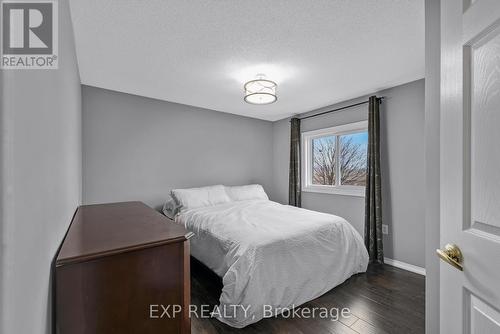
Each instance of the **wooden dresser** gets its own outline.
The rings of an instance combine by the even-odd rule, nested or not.
[[[78,208],[56,259],[56,319],[57,333],[65,334],[190,333],[189,306],[190,298],[189,238],[192,234],[141,202],[116,203],[82,206]],[[183,310],[174,315],[171,310],[176,305]],[[167,316],[163,310],[168,307],[170,311]]]

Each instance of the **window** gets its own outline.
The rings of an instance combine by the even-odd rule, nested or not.
[[[345,125],[302,133],[302,190],[308,192],[321,192],[360,196],[364,196],[366,177],[368,136],[367,127],[367,121],[363,121]]]

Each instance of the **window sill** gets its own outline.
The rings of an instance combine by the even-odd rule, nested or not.
[[[302,192],[321,193],[339,195],[348,196],[361,197],[365,198],[365,187],[330,187],[314,186],[302,187]]]

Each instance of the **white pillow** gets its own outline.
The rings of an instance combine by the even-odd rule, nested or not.
[[[162,210],[165,215],[166,216],[171,219],[174,220],[176,215],[180,209],[176,201],[170,196],[168,196],[168,198],[164,205]]]
[[[198,188],[180,189],[175,189],[171,191],[171,194],[181,209],[191,209],[201,207],[211,206],[226,203],[231,201],[227,194],[223,185],[217,185],[211,186]]]
[[[252,184],[254,185],[234,186],[230,186],[226,187],[226,191],[230,199],[234,201],[239,201],[256,199],[269,200],[269,199],[262,186],[258,184]]]

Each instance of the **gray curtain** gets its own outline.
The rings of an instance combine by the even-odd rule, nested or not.
[[[300,207],[301,205],[301,171],[300,167],[301,163],[301,139],[300,124],[301,122],[299,118],[292,118],[291,121],[290,149],[289,183],[289,205]]]
[[[365,199],[365,244],[369,253],[370,263],[384,263],[383,247],[382,224],[382,199],[381,184],[380,161],[380,124],[379,107],[380,99],[372,95],[369,99],[368,122],[368,143],[367,166],[366,194]]]

